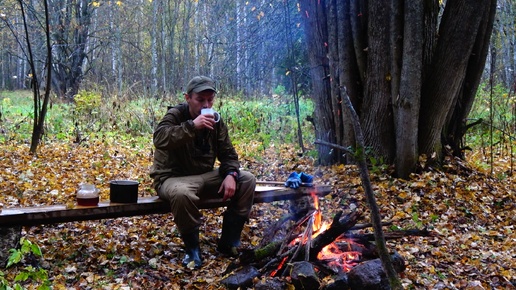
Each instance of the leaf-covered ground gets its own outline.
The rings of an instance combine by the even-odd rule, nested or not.
[[[371,178],[383,219],[402,229],[427,227],[436,235],[431,237],[408,237],[390,241],[388,247],[399,252],[406,260],[407,268],[400,278],[407,289],[514,289],[516,282],[516,218],[515,185],[513,178],[509,176],[510,162],[499,160],[494,175],[507,177],[500,180],[477,170],[465,162],[450,162],[443,171],[429,169],[406,180],[395,179],[380,171],[372,170]],[[215,249],[221,226],[223,209],[204,210],[204,225],[201,231],[201,246],[206,265],[199,271],[187,271],[179,264],[183,254],[179,237],[171,215],[157,215],[32,227],[23,229],[24,236],[41,246],[44,258],[36,263],[47,270],[55,289],[224,289],[219,282],[230,261],[217,255]],[[80,183],[89,182],[101,189],[101,199],[109,200],[109,179],[134,179],[140,181],[140,196],[153,195],[148,171],[152,161],[152,145],[141,147],[114,140],[98,140],[81,143],[49,143],[41,145],[37,157],[28,154],[28,145],[6,144],[0,146],[0,178],[1,202],[4,207],[67,203],[75,203],[75,193]],[[300,156],[290,147],[272,147],[264,151],[251,143],[237,148],[242,158],[242,166],[256,175],[259,180],[285,180],[289,173],[296,169],[314,175],[317,183],[333,185],[333,193],[320,200],[323,217],[329,221],[337,211],[356,207],[365,213],[363,223],[368,222],[368,212],[357,168],[349,166],[315,167],[312,158]],[[287,203],[277,203],[254,205],[250,222],[244,229],[242,246],[250,248],[258,244],[265,229],[287,211]],[[22,265],[3,270],[12,282]],[[35,284],[25,286],[33,288]]]

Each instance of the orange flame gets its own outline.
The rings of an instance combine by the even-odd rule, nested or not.
[[[270,276],[273,277],[275,276],[278,271],[282,268],[288,257],[284,257],[277,268],[271,272]]]
[[[325,261],[328,266],[333,270],[337,272],[349,272],[358,262],[361,257],[361,252],[352,250],[351,245],[354,241],[342,238],[337,238],[336,240],[325,247],[319,252],[317,258],[320,260]],[[311,195],[313,199],[315,209],[311,219],[313,221],[312,226],[312,232],[311,239],[313,239],[329,228],[331,224],[325,221],[322,221],[322,214],[319,207],[319,201],[317,196],[313,191]],[[304,244],[308,242],[308,238],[303,234],[293,240],[289,245],[294,245],[300,243]],[[287,260],[285,256],[274,271],[270,272],[272,277],[276,275],[278,271],[282,268]],[[348,249],[344,251],[339,248],[337,244],[339,242],[345,243],[348,245]]]
[[[335,270],[340,270],[346,272],[352,269],[351,268],[357,264],[357,260],[361,258],[361,253],[357,251],[351,251],[351,249],[344,251],[340,250],[336,243],[338,242],[345,241],[349,246],[352,241],[339,238],[322,249],[318,254],[317,258],[320,260],[325,260],[330,267]],[[321,233],[328,229],[331,225],[327,222],[322,222],[322,214],[319,207],[319,202],[317,197],[313,192],[312,195],[314,202],[314,206],[316,210],[314,213],[313,226],[312,225],[313,231],[312,239],[316,237]]]
[[[342,271],[347,272],[351,270],[357,263],[358,259],[360,259],[361,253],[356,251],[343,251],[339,249],[335,242],[330,244],[321,250],[318,254],[317,259],[326,261],[327,265],[331,267],[334,271]]]

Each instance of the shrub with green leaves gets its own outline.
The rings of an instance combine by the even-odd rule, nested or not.
[[[48,290],[52,289],[47,272],[45,269],[31,265],[25,265],[24,260],[29,256],[34,256],[38,258],[42,258],[42,253],[40,247],[36,244],[22,237],[20,241],[21,246],[20,249],[10,249],[10,256],[8,260],[6,268],[18,266],[22,268],[21,269],[14,279],[14,285],[11,287],[9,282],[4,273],[0,271],[0,289],[24,289],[21,285],[27,282],[38,283],[37,290]]]
[[[259,141],[264,147],[268,147],[272,143],[297,143],[297,121],[294,103],[284,99],[276,98],[278,99],[258,100],[254,101],[230,100],[225,99],[219,102],[218,109],[225,120],[231,132],[230,133],[234,142],[240,142]],[[301,129],[304,134],[304,140],[313,141],[313,126],[305,119],[313,112],[313,103],[305,99],[301,99],[300,104],[300,111]]]
[[[76,95],[74,97],[75,105],[75,109],[78,114],[91,114],[98,110],[101,104],[102,99],[100,94],[94,92],[88,91],[81,91]]]
[[[470,147],[484,147],[493,143],[492,145],[500,144],[507,144],[506,141],[514,139],[513,133],[516,125],[516,119],[514,115],[516,108],[516,95],[500,84],[491,88],[488,83],[482,83],[478,90],[475,102],[469,115],[468,124],[479,122],[467,132],[466,141]],[[491,136],[493,139],[491,142]]]

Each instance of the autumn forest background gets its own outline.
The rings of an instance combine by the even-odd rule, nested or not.
[[[515,2],[503,0],[493,1],[429,1],[425,7],[403,6],[401,1],[336,1],[132,1],[51,0],[43,1],[0,1],[0,203],[5,207],[74,203],[78,184],[89,182],[100,188],[102,200],[108,200],[110,179],[138,179],[140,196],[154,195],[148,174],[153,155],[152,130],[170,105],[183,101],[183,88],[192,76],[203,73],[216,79],[219,90],[215,107],[227,122],[243,168],[255,174],[258,180],[284,181],[293,170],[311,173],[318,184],[332,185],[332,194],[320,199],[323,216],[329,220],[339,211],[361,210],[366,224],[369,212],[357,167],[349,153],[357,148],[342,99],[349,97],[359,113],[366,137],[365,153],[373,186],[383,221],[393,222],[385,231],[401,229],[430,229],[432,237],[409,237],[388,241],[388,247],[405,257],[407,268],[399,277],[405,289],[514,289],[516,285],[516,212],[514,171],[515,85]],[[0,271],[0,288],[19,286],[28,289],[51,286],[58,289],[222,289],[220,282],[230,261],[217,255],[215,247],[222,223],[222,209],[204,210],[205,225],[201,231],[201,247],[208,265],[196,272],[181,267],[182,245],[171,215],[146,216],[23,228],[21,245],[32,245],[34,250]],[[258,244],[263,231],[289,210],[286,202],[255,205],[243,235],[243,247],[252,248]],[[317,139],[347,147],[349,152],[317,144]],[[419,53],[397,40],[405,39],[421,48]],[[401,112],[406,108],[417,108],[416,115]],[[458,24],[465,31],[445,30]],[[411,27],[420,32],[412,32],[395,27]],[[428,111],[435,104],[442,106]]]

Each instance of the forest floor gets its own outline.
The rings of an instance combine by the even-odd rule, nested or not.
[[[396,251],[405,259],[407,268],[400,276],[405,289],[516,289],[516,185],[509,160],[498,158],[492,174],[470,164],[486,163],[479,154],[469,156],[467,161],[449,160],[442,170],[426,169],[406,180],[391,177],[387,168],[371,168],[371,179],[383,220],[392,222],[393,227],[400,229],[426,228],[434,234],[430,237],[406,237],[389,241],[388,248]],[[191,271],[179,265],[183,255],[182,244],[171,215],[154,215],[31,227],[23,229],[23,236],[41,247],[44,256],[35,263],[46,270],[54,289],[224,289],[220,282],[231,260],[217,255],[216,242],[221,230],[223,208],[203,211],[205,222],[201,229],[201,247],[205,263],[203,269]],[[109,200],[109,179],[132,179],[140,181],[140,195],[154,195],[148,173],[152,160],[152,145],[142,148],[127,143],[110,140],[98,140],[81,143],[49,143],[41,145],[37,157],[28,154],[28,145],[12,144],[0,144],[0,165],[2,173],[0,177],[1,202],[4,207],[27,205],[74,203],[78,184],[85,182],[94,183],[101,191],[101,199]],[[284,181],[292,171],[297,170],[313,175],[317,184],[332,185],[332,193],[320,200],[320,209],[324,219],[330,221],[337,212],[354,208],[363,211],[361,223],[369,223],[369,214],[358,170],[355,166],[315,166],[313,158],[302,156],[288,146],[260,149],[255,143],[236,147],[241,157],[243,168],[255,174],[258,180],[271,180]],[[243,229],[242,248],[253,248],[258,244],[265,230],[288,211],[288,201],[254,205],[249,224]],[[26,261],[3,270],[7,281],[14,281],[15,275],[23,271]],[[33,281],[23,285],[30,290],[39,284]]]

